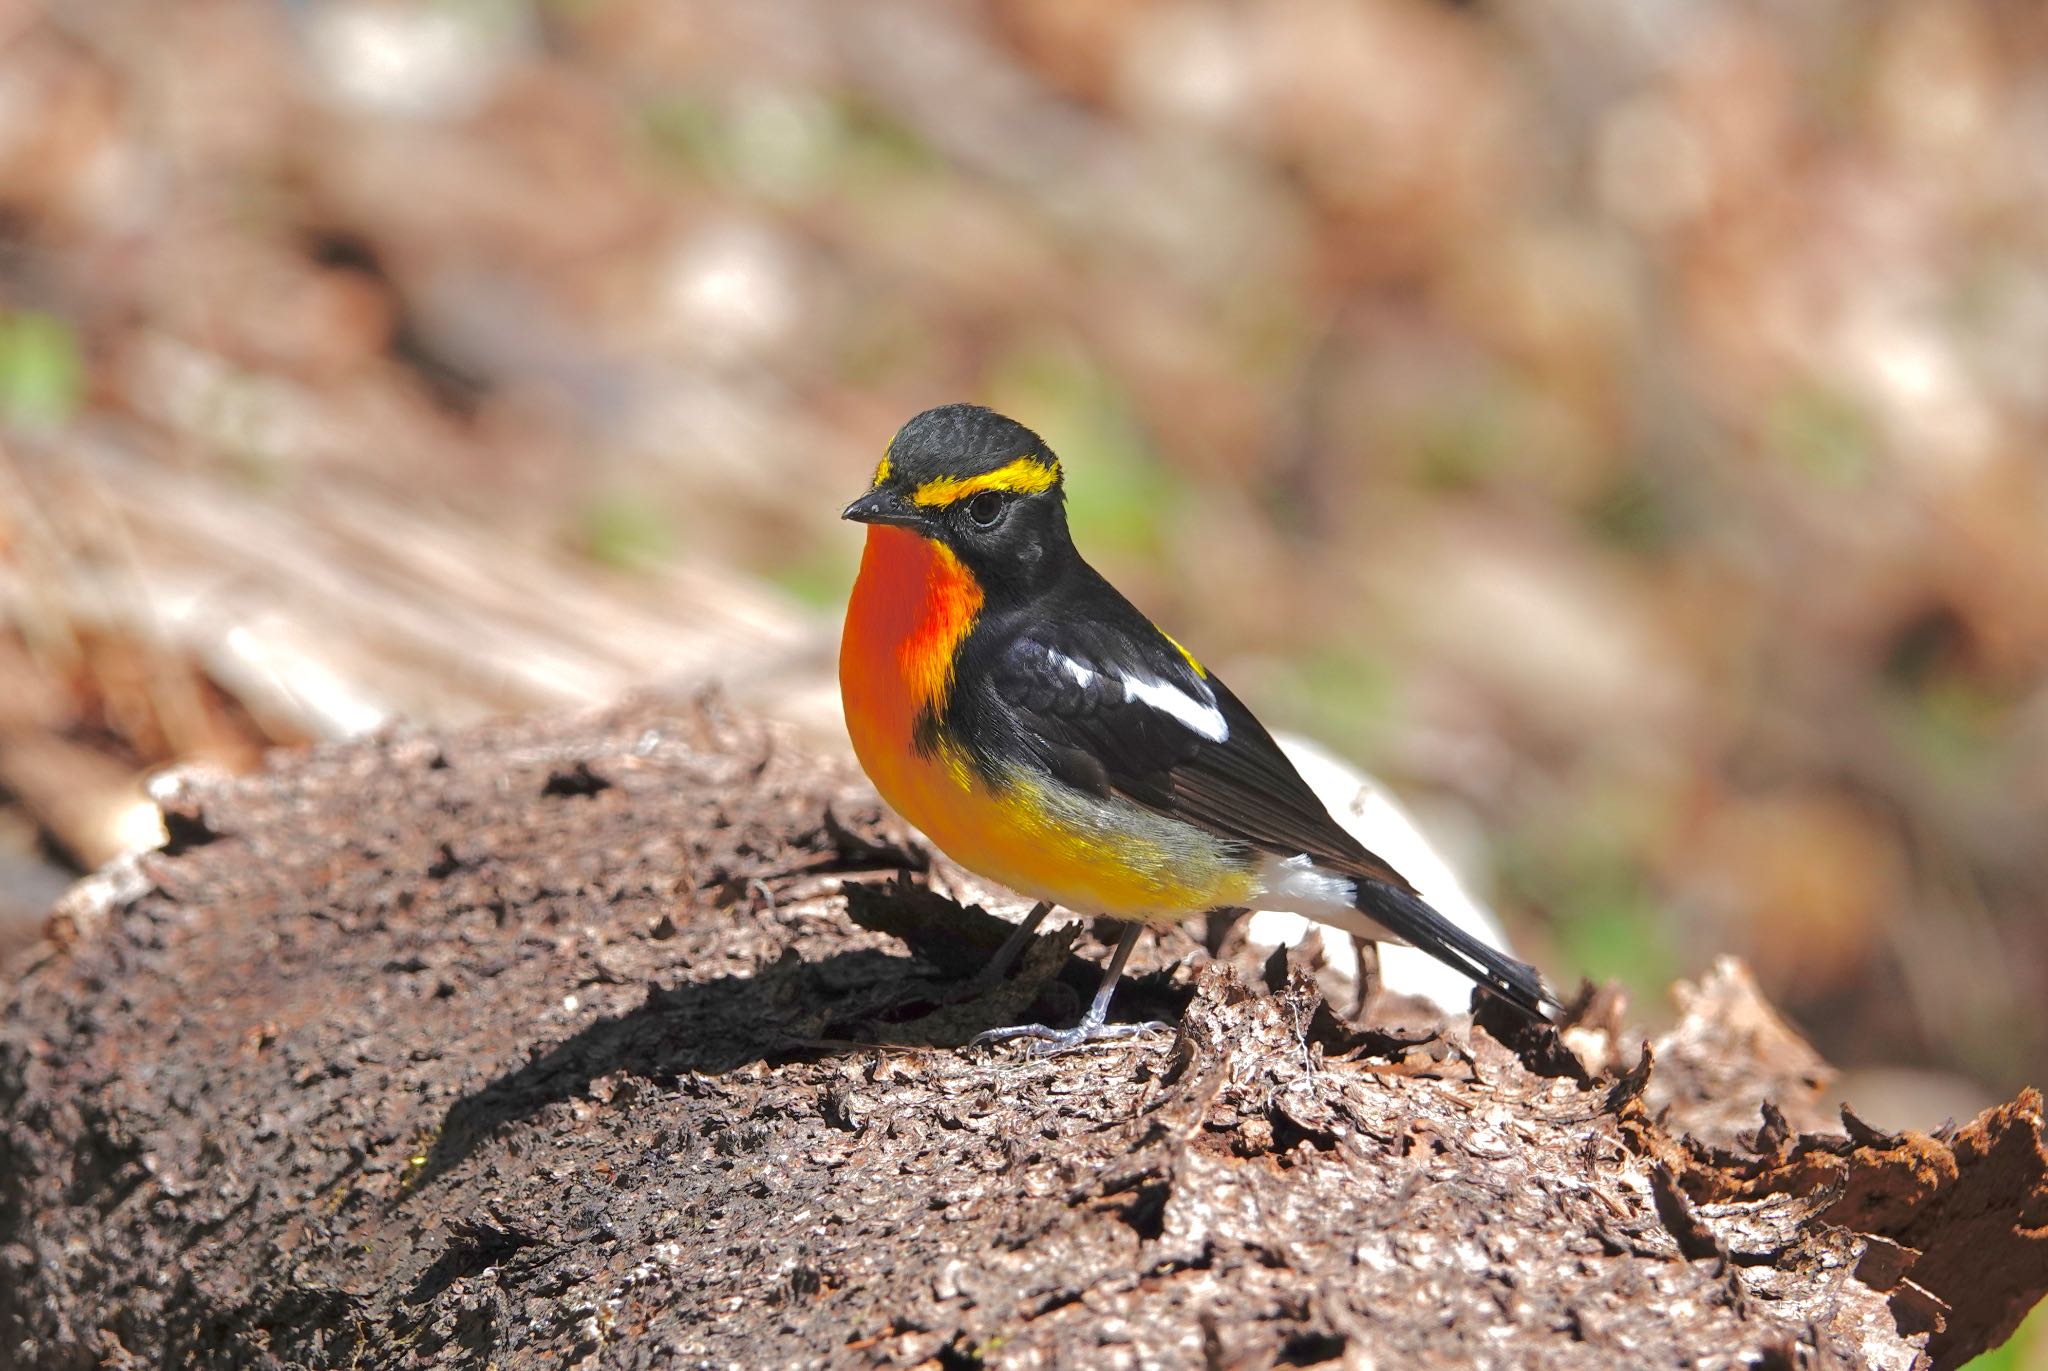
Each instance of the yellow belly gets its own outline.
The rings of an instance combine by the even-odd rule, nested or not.
[[[1120,801],[1104,802],[1062,790],[1048,778],[1015,772],[992,788],[957,754],[926,760],[907,747],[862,729],[849,710],[849,730],[863,765],[886,801],[956,863],[984,877],[1075,912],[1152,922],[1170,922],[1205,910],[1243,902],[1257,888],[1253,870],[1204,833]]]

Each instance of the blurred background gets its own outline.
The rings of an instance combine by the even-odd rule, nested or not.
[[[1555,978],[1620,977],[1653,1019],[1667,981],[1737,952],[1883,1120],[1927,1126],[2045,1077],[2048,979],[2048,10],[2026,3],[1337,0],[870,0],[180,0],[0,0],[0,922],[18,942],[67,878],[148,831],[134,778],[178,759],[248,767],[263,746],[708,681],[837,739],[830,664],[859,538],[835,519],[904,417],[953,398],[989,402],[1041,431],[1066,458],[1076,534],[1091,558],[1279,725],[1318,736],[1406,795]]]

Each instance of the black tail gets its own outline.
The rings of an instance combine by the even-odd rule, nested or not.
[[[1534,1019],[1547,1019],[1545,1006],[1561,1008],[1560,1002],[1546,989],[1536,968],[1500,953],[1447,919],[1417,895],[1369,878],[1357,880],[1357,905],[1364,914],[1410,944],[1445,963]]]

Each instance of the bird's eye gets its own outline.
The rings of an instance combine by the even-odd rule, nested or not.
[[[967,515],[975,525],[984,528],[992,527],[999,519],[1003,510],[1003,500],[1001,495],[992,491],[983,491],[971,497],[966,506]]]

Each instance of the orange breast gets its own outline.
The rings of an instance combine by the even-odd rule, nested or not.
[[[917,721],[927,708],[941,709],[952,687],[952,656],[981,609],[982,595],[971,575],[947,549],[902,529],[877,524],[869,529],[861,567],[849,603],[840,652],[840,680],[848,730],[859,760],[887,802],[961,861],[942,836],[974,787],[963,760],[920,756],[914,743]]]
[[[953,653],[980,611],[983,596],[973,578],[948,550],[902,528],[870,526],[860,571],[850,599],[840,655],[842,694],[855,747],[872,776],[876,772],[870,749],[909,752],[917,716],[928,707],[942,707],[951,686]]]

